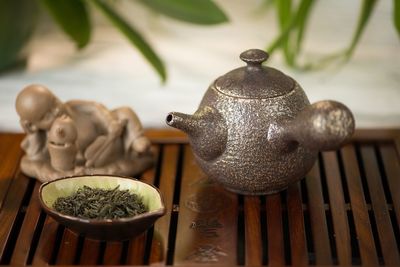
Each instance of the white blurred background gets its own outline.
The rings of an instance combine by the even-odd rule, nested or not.
[[[99,101],[110,108],[129,105],[136,111],[146,128],[167,127],[164,122],[166,114],[171,110],[191,113],[195,111],[205,91],[213,80],[231,70],[243,65],[238,56],[241,52],[250,48],[265,48],[278,33],[274,12],[260,10],[261,0],[216,0],[217,4],[224,10],[230,19],[228,23],[215,26],[201,26],[180,22],[151,12],[140,5],[121,1],[119,9],[143,34],[166,63],[168,75],[167,83],[163,86],[159,79],[137,50],[112,27],[96,15],[97,25],[91,42],[83,51],[76,51],[74,44],[56,28],[44,25],[31,44],[27,69],[5,73],[0,76],[0,131],[21,131],[14,105],[17,93],[25,86],[34,83],[42,84],[50,88],[61,100],[82,99]],[[280,53],[275,53],[266,64],[276,68],[297,80],[306,92],[311,102],[324,99],[333,99],[345,103],[355,113],[357,128],[400,127],[400,40],[393,26],[392,17],[392,0],[379,1],[365,32],[350,62],[340,68],[332,68],[311,72],[297,71],[286,66]],[[317,3],[313,11],[305,40],[304,49],[307,56],[327,54],[340,50],[349,44],[356,24],[361,1],[335,0],[324,0]]]

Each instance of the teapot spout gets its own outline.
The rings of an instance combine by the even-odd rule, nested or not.
[[[197,131],[198,125],[197,126],[196,120],[193,115],[190,115],[178,112],[171,112],[167,115],[166,119],[166,123],[170,126],[178,129],[183,131],[184,132],[189,135],[194,133]]]
[[[177,112],[172,112],[167,115],[166,122],[169,126],[179,129],[188,134],[191,145],[195,154],[200,158],[206,161],[213,160],[222,154],[226,150],[227,136],[227,129],[225,121],[219,112],[213,108],[205,106],[196,111],[194,115],[189,115]]]

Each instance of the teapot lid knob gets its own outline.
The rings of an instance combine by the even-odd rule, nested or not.
[[[269,54],[266,52],[262,50],[258,49],[251,49],[246,51],[245,51],[240,54],[240,58],[250,66],[260,65],[269,58]]]

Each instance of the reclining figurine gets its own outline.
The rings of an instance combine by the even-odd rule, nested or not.
[[[109,174],[133,176],[142,172],[153,164],[153,156],[150,150],[150,141],[143,134],[143,128],[137,116],[132,109],[125,107],[118,108],[111,111],[101,104],[91,101],[74,100],[63,103],[46,87],[39,85],[30,85],[22,90],[18,95],[16,101],[16,110],[20,117],[20,122],[26,135],[20,146],[26,153],[21,162],[21,170],[28,176],[35,177],[42,182],[73,175],[96,174]]]

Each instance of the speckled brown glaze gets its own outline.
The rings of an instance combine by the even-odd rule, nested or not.
[[[278,70],[260,65],[269,57],[263,50],[252,49],[241,53],[241,59],[247,63],[246,67],[236,69],[217,79],[209,88],[194,115],[171,112],[167,117],[168,124],[184,131],[188,134],[196,158],[200,166],[207,175],[224,185],[228,189],[237,193],[254,195],[269,194],[285,189],[288,185],[302,178],[310,170],[316,159],[319,151],[337,148],[351,136],[354,130],[354,119],[349,109],[339,102],[331,101],[321,101],[310,105],[306,95],[298,83]]]

